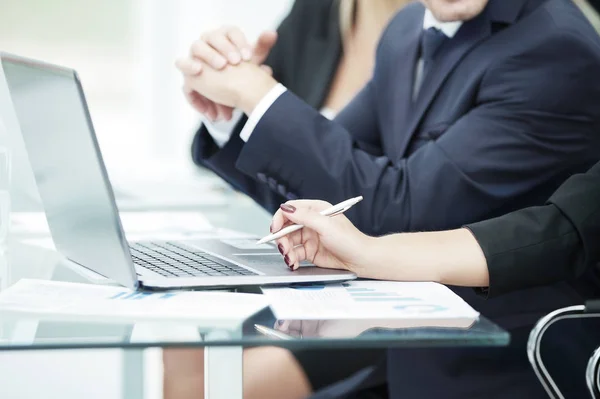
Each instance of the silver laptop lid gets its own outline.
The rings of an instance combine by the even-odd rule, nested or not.
[[[1,63],[41,198],[54,242],[58,250],[69,259],[127,287],[133,288],[137,287],[137,279],[118,213],[113,193],[98,145],[81,85],[75,71],[68,69],[3,53],[0,53]]]

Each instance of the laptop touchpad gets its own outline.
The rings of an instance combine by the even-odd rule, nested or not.
[[[256,245],[257,240],[253,239],[239,238],[234,239],[223,239],[220,241],[238,250],[254,254],[278,252],[276,246],[271,243]]]

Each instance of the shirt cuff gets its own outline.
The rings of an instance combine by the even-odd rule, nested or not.
[[[240,133],[240,138],[245,142],[247,142],[252,134],[258,123],[273,104],[281,95],[287,91],[286,87],[279,83],[269,91],[260,101],[248,118],[248,120]]]
[[[202,122],[206,128],[209,134],[217,146],[221,148],[228,142],[231,137],[236,126],[239,122],[242,117],[242,111],[238,109],[233,110],[232,118],[228,121],[210,122],[206,120]]]

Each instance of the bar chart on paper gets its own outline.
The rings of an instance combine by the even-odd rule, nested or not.
[[[392,309],[414,314],[442,312],[448,310],[447,306],[438,301],[432,300],[423,292],[427,292],[427,288],[432,288],[436,289],[439,287],[423,287],[419,296],[406,291],[384,285],[385,283],[377,283],[378,287],[372,287],[373,283],[368,287],[359,286],[360,282],[353,283],[346,283],[342,284],[352,300],[358,304],[373,305],[379,304],[382,305],[389,305]],[[398,284],[396,283],[387,283],[390,284]],[[442,286],[444,289],[446,292],[446,288]]]
[[[267,299],[260,295],[219,292],[198,292],[188,291],[166,292],[154,292],[134,291],[121,287],[51,281],[23,279],[0,293],[0,315],[8,315],[23,316],[24,314],[33,315],[40,319],[67,320],[113,321],[134,322],[157,321],[189,322],[193,323],[208,322],[215,326],[229,326],[242,321],[246,318],[267,306]]]
[[[464,320],[472,323],[480,315],[462,299],[445,286],[436,283],[368,281],[353,281],[348,283],[329,285],[316,285],[282,288],[263,288],[263,292],[269,299],[270,305],[278,319],[396,319],[419,320]]]
[[[117,300],[117,299],[122,300],[133,300],[150,299],[148,298],[165,300],[176,296],[178,293],[170,292],[162,293],[140,292],[123,291],[109,297],[108,299]]]

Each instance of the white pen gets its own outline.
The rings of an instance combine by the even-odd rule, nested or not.
[[[272,337],[284,340],[290,340],[294,339],[294,337],[276,330],[271,329],[267,327],[257,324],[253,325],[257,331],[266,336]]]
[[[354,205],[363,200],[362,196],[349,199],[320,212],[321,215],[331,217],[343,213],[349,209]],[[291,233],[299,230],[303,228],[303,225],[291,225],[281,230],[276,233],[266,236],[258,241],[257,245],[263,244],[280,238]]]

